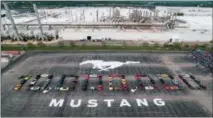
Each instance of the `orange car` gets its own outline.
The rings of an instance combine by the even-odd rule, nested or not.
[[[14,89],[16,91],[20,89],[21,88],[21,84],[17,84]]]

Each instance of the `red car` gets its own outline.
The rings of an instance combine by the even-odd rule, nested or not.
[[[155,90],[159,90],[159,87],[155,85],[153,85],[153,86]]]
[[[179,87],[177,86],[172,85],[170,86],[165,84],[164,87],[165,90],[179,90]]]
[[[88,80],[89,79],[89,75],[85,75],[85,80]]]
[[[138,74],[136,74],[135,77],[136,80],[138,80],[142,77]]]
[[[170,87],[166,84],[164,84],[164,89],[166,90],[170,90]]]
[[[102,85],[98,85],[97,89],[98,91],[102,91],[103,90],[103,86]]]
[[[98,79],[102,79],[102,76],[100,75],[99,74]]]
[[[127,84],[123,84],[122,86],[122,90],[128,90],[128,88]]]

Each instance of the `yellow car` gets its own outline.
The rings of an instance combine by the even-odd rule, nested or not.
[[[110,91],[114,90],[113,89],[113,86],[111,85],[108,86]]]
[[[14,89],[16,91],[20,89],[21,88],[21,84],[17,84]]]
[[[30,76],[25,76],[24,79],[26,80],[28,80],[32,77]]]
[[[126,84],[126,79],[122,79],[122,84]]]
[[[161,76],[163,79],[168,78],[168,75],[166,74],[162,74]]]

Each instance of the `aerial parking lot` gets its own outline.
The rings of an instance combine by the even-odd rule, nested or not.
[[[212,75],[208,69],[198,67],[192,62],[184,58],[187,55],[183,52],[166,53],[130,51],[125,52],[97,51],[79,52],[81,51],[49,52],[36,51],[34,52],[27,52],[21,56],[19,60],[10,65],[2,74],[1,99],[2,107],[1,112],[3,117],[24,117],[28,116],[41,117],[49,116],[62,117],[108,117],[112,116],[141,117],[173,117],[177,116],[182,117],[208,117],[212,116],[212,87],[213,83]]]

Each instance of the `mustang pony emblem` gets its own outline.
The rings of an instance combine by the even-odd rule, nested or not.
[[[124,62],[116,61],[110,61],[96,60],[87,60],[85,61],[84,61],[79,64],[80,66],[86,64],[91,64],[93,65],[93,69],[99,69],[99,71],[110,71],[108,70],[113,69],[123,66],[123,65],[136,64],[140,63],[139,61],[135,62],[136,61],[128,61]]]

